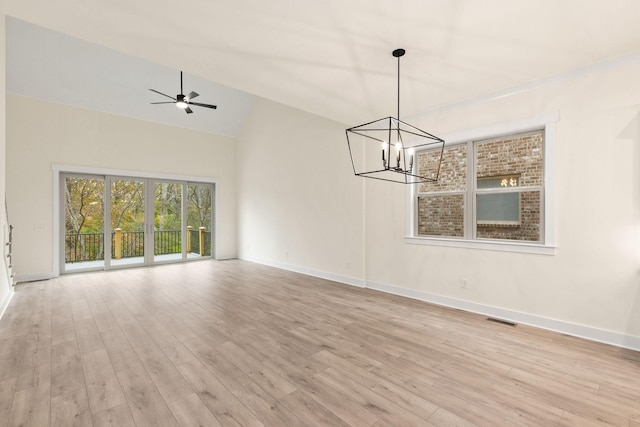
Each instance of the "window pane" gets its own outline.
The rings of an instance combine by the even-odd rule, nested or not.
[[[464,237],[464,195],[460,194],[436,195],[423,195],[418,197],[418,235],[427,236],[437,236]]]
[[[460,145],[444,149],[438,182],[429,182],[420,184],[418,191],[419,193],[428,192],[458,191],[466,191],[467,165],[467,160],[466,145]],[[437,163],[440,151],[422,151],[417,154],[419,171],[421,175],[426,170],[433,170],[435,164]]]
[[[512,240],[541,242],[541,191],[525,191],[518,193],[477,194],[476,201],[477,226],[476,233],[478,238]],[[515,220],[517,210],[520,218]],[[517,201],[518,206],[514,205]]]
[[[535,132],[494,139],[479,143],[476,147],[476,167],[478,183],[477,188],[488,188],[481,181],[491,178],[488,182],[499,182],[502,187],[503,179],[507,179],[506,186],[513,187],[516,180],[519,187],[543,186],[543,149],[544,131]]]
[[[516,225],[520,224],[520,193],[516,192],[510,193],[477,194],[476,201],[476,216],[478,224],[505,224]]]

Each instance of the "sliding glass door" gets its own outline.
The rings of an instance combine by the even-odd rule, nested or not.
[[[211,249],[212,199],[213,201],[212,193],[213,187],[209,184],[189,184],[187,187],[188,200],[187,207],[188,216],[187,221],[187,231],[189,235],[187,248],[188,256],[192,258],[206,257],[210,257],[212,253]]]
[[[153,255],[153,261],[156,262],[183,260],[183,231],[185,228],[182,221],[183,199],[183,192],[184,184],[175,182],[162,182],[156,181],[153,187],[154,204],[153,227],[153,244],[154,248]]]
[[[110,228],[109,233],[111,237],[110,241],[111,245],[108,255],[109,266],[139,266],[145,264],[145,242],[146,238],[145,215],[145,196],[146,180],[127,178],[107,178],[110,190],[109,204],[110,222]]]
[[[69,272],[121,268],[212,257],[213,252],[213,212],[214,184],[144,178],[63,174],[60,205],[64,211],[62,229],[64,233],[64,257],[61,261],[61,272]]]
[[[65,175],[61,181],[63,188],[60,194],[63,199],[61,205],[64,209],[62,231],[64,237],[63,249],[65,270],[70,271],[81,269],[104,269],[105,263],[104,251],[105,247],[104,218],[104,207],[105,179],[101,177],[78,175]]]

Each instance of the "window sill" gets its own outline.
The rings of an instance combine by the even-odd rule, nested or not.
[[[546,255],[555,255],[557,247],[553,246],[533,243],[517,242],[478,240],[470,240],[450,238],[418,237],[413,237],[407,236],[404,241],[409,244],[432,246],[451,247],[473,249],[488,250],[508,252],[526,253]]]

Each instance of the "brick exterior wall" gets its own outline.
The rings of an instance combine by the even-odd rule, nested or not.
[[[438,181],[419,184],[418,193],[424,193],[450,191],[466,191],[467,167],[467,150],[466,145],[461,145],[448,148],[444,148]],[[438,151],[425,151],[418,153],[417,158],[419,171],[428,170],[432,170],[436,167],[440,152]]]
[[[418,188],[417,211],[417,234],[424,236],[441,236],[464,237],[464,194],[466,190],[467,168],[467,144],[445,148],[438,182],[420,184]],[[544,131],[537,131],[478,142],[475,146],[476,160],[476,179],[506,176],[519,176],[518,189],[543,186],[544,148]],[[541,241],[541,191],[537,188],[520,192],[520,224],[477,224],[476,234],[478,238],[532,241]],[[426,151],[417,154],[418,168],[433,166],[437,160],[438,153]]]
[[[464,194],[466,190],[467,168],[467,153],[466,144],[445,149],[443,154],[438,181],[419,184],[419,193],[457,192],[460,194],[451,194],[441,195],[435,194],[418,196],[418,216],[417,233],[421,236],[435,236],[464,237]],[[418,153],[417,159],[419,170],[435,167],[440,153],[432,151]]]
[[[427,195],[418,197],[418,235],[427,236],[435,236],[464,237],[464,194],[450,194],[448,195]]]
[[[477,178],[507,175],[520,175],[520,187],[543,186],[543,145],[544,133],[540,131],[534,133],[523,134],[510,137],[489,140],[485,142],[481,142],[476,145],[476,168]]]

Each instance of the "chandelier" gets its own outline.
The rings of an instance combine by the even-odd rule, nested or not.
[[[346,136],[355,175],[363,177],[408,184],[437,181],[441,164],[445,141],[438,137],[400,120],[400,59],[405,53],[405,49],[396,49],[391,54],[397,58],[398,67],[397,96],[397,117],[387,117],[346,129]],[[429,160],[418,164],[417,156],[419,151],[430,151]]]

